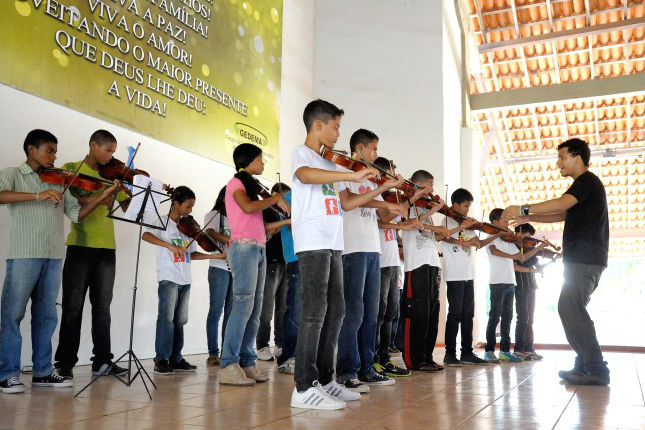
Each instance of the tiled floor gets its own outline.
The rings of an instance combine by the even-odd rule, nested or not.
[[[645,356],[638,354],[604,354],[610,364],[612,381],[611,387],[566,387],[557,377],[557,370],[570,367],[573,358],[571,352],[545,351],[545,361],[475,367],[449,368],[437,374],[414,373],[412,377],[397,379],[395,386],[373,388],[371,393],[340,411],[322,411],[293,409],[288,406],[293,384],[292,377],[278,373],[274,363],[260,363],[260,367],[271,374],[271,382],[248,388],[218,386],[217,368],[204,368],[205,356],[188,357],[199,366],[198,373],[170,376],[152,376],[158,386],[150,402],[139,379],[129,389],[114,378],[103,378],[74,400],[72,389],[29,388],[30,375],[22,376],[28,388],[24,395],[0,395],[0,429],[250,429],[435,429],[524,429],[645,429]],[[79,367],[75,371],[77,391],[89,380],[89,367]],[[147,368],[151,371],[151,361],[144,361]]]

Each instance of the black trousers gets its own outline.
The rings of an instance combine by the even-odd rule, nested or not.
[[[82,318],[86,294],[89,290],[92,318],[93,361],[95,365],[101,365],[112,360],[110,330],[111,320],[110,309],[113,293],[116,257],[113,249],[92,248],[76,246],[68,246],[63,270],[62,285],[63,294],[62,303],[62,313],[59,337],[59,344],[55,355],[56,367],[63,368],[71,368],[79,361],[77,357],[80,341]]]
[[[382,364],[387,363],[390,359],[389,348],[391,343],[392,333],[392,324],[399,312],[399,290],[398,286],[399,268],[397,265],[392,267],[384,267],[380,269],[381,275],[381,284],[379,308],[377,324],[376,353],[376,361]]]
[[[417,369],[420,365],[433,362],[433,353],[438,331],[438,323],[440,307],[439,297],[440,269],[433,266],[423,265],[418,268],[406,273],[402,301],[400,329],[403,328],[403,358],[406,365],[409,369]]]
[[[282,340],[283,322],[286,305],[287,283],[288,279],[286,271],[286,264],[283,262],[268,262],[263,293],[263,300],[261,313],[259,327],[256,339],[256,346],[258,350],[269,346],[271,331],[271,322],[273,319],[274,327],[274,340],[276,347],[282,348],[283,344]]]
[[[472,354],[474,306],[474,280],[468,280],[466,281],[447,281],[447,290],[448,312],[445,333],[446,355],[456,355],[456,338],[461,326],[461,356]]]

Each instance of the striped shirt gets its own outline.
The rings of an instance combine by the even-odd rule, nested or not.
[[[52,201],[30,201],[7,204],[12,218],[8,259],[31,258],[42,258],[61,259],[65,257],[64,214],[74,222],[78,222],[78,217],[80,206],[76,199],[67,191],[64,195],[64,204],[59,204],[57,208]],[[44,183],[28,164],[24,163],[17,167],[6,168],[0,171],[0,191],[36,193],[52,189],[62,192],[63,186]]]

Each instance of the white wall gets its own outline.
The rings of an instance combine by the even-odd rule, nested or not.
[[[220,189],[233,173],[232,167],[213,161],[36,97],[0,84],[0,127],[3,131],[1,168],[17,165],[24,161],[22,143],[27,132],[34,128],[44,128],[54,133],[59,139],[58,166],[67,161],[81,159],[87,152],[89,135],[96,129],[105,128],[114,133],[120,143],[115,157],[127,160],[126,147],[141,142],[142,146],[136,158],[136,165],[148,171],[152,176],[172,185],[187,185],[195,191],[197,199],[193,214],[201,224],[205,213],[210,210]],[[306,1],[298,2],[285,1],[284,8],[281,104],[280,155],[282,172],[288,171],[289,155],[293,146],[302,142],[305,134],[301,119],[302,110],[312,96],[313,56],[313,2]],[[138,231],[137,227],[127,223],[116,221],[117,250],[117,270],[112,307],[112,348],[114,353],[120,355],[127,347],[130,322],[131,297]],[[140,358],[154,357],[155,324],[157,312],[156,271],[154,246],[144,243],[142,247],[135,327],[135,350]],[[195,261],[192,268],[193,276],[189,322],[186,327],[184,352],[188,354],[207,351],[205,325],[208,306],[207,262]],[[91,355],[90,307],[88,301],[84,314],[79,358],[81,363],[88,363]],[[10,217],[6,207],[0,207],[0,260],[4,261],[7,256],[10,224]],[[23,341],[23,364],[31,363],[30,315],[28,310],[22,325]],[[4,279],[5,265],[0,264],[0,279]],[[57,329],[53,342],[55,350],[58,338]],[[283,175],[284,180],[288,180],[288,175]]]

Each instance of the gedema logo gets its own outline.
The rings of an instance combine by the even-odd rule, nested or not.
[[[250,125],[239,122],[235,123],[235,130],[242,140],[248,142],[252,143],[257,145],[266,147],[268,144],[268,139],[265,134]]]

